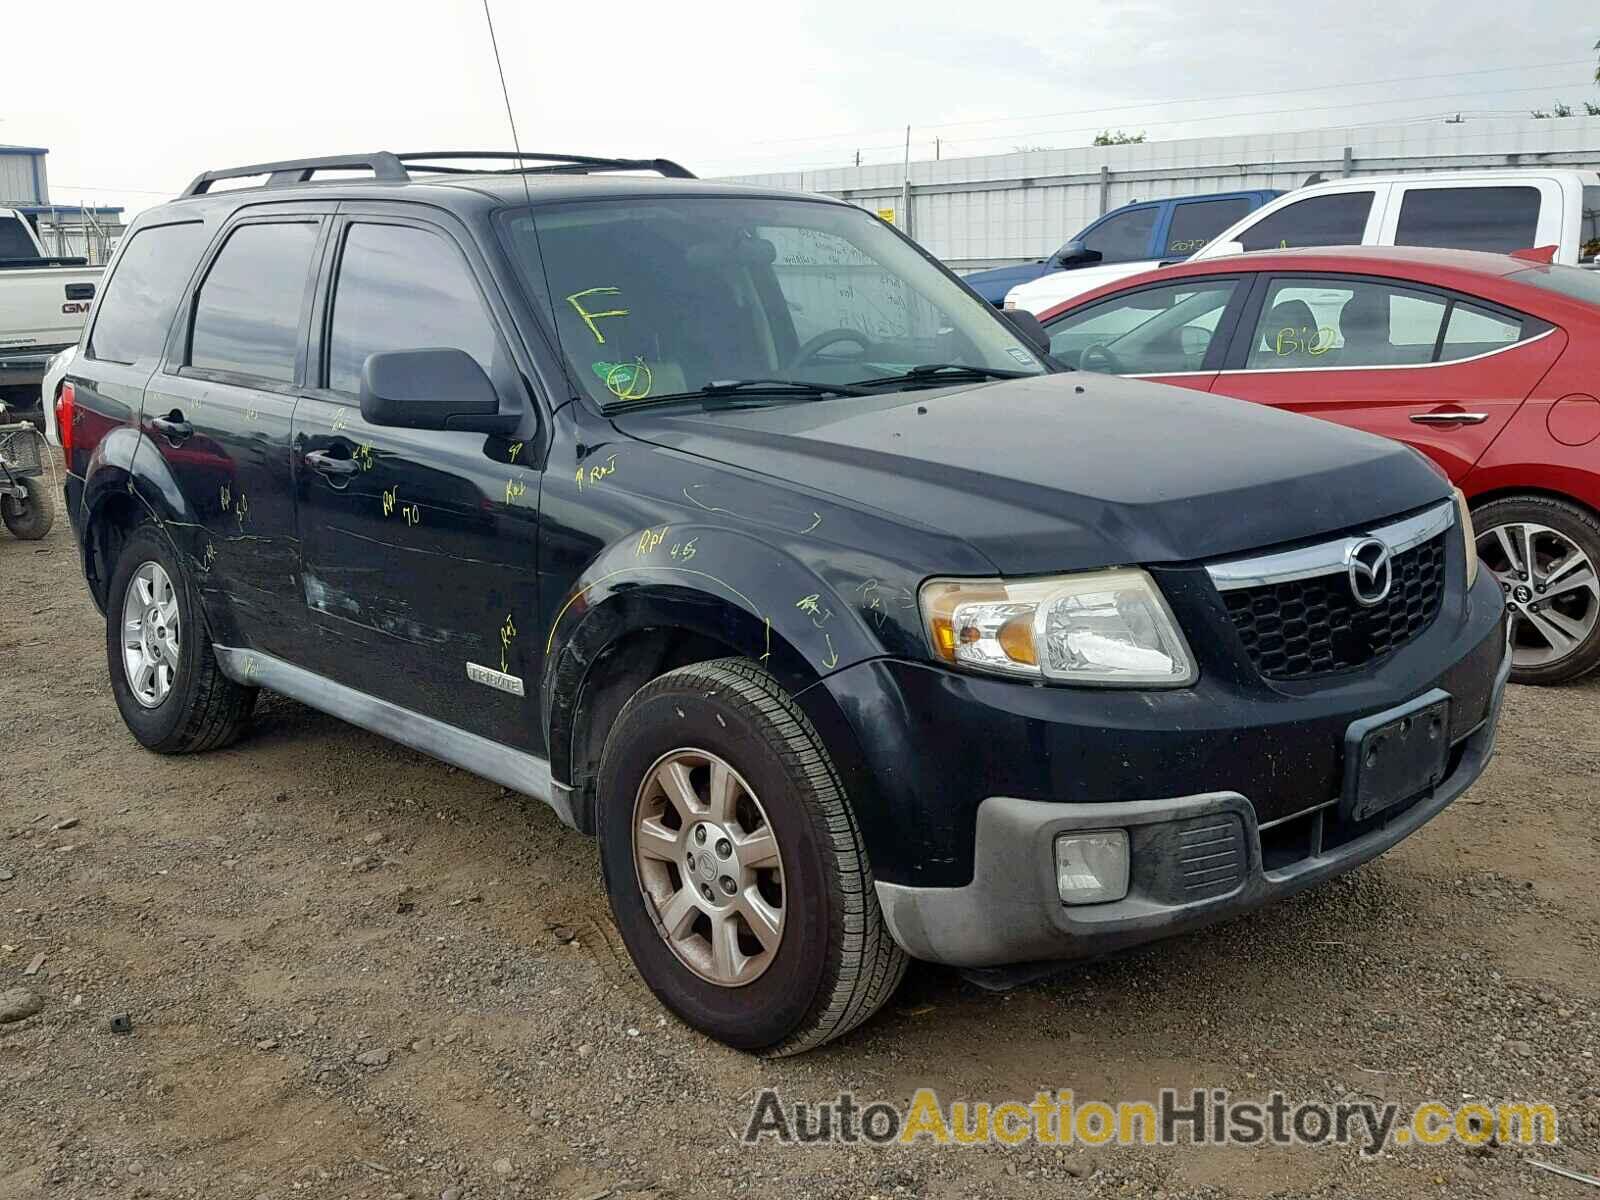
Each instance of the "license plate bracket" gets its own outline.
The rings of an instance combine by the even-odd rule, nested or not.
[[[1360,822],[1433,789],[1442,781],[1448,767],[1451,696],[1441,689],[1435,689],[1406,704],[1351,723],[1346,730],[1344,786],[1341,805],[1346,818]]]

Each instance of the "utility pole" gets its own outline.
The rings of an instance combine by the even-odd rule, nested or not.
[[[855,152],[854,161],[854,165],[858,168],[861,164],[861,153],[859,149]]]
[[[900,229],[910,237],[912,231],[911,210],[911,182],[909,176],[909,158],[911,139],[911,127],[908,123],[906,130],[905,151],[903,163],[903,183],[902,187]]]
[[[935,145],[936,154],[935,155],[936,161],[939,161],[941,157],[941,153],[942,139],[936,136]]]

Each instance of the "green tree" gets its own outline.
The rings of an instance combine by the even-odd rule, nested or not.
[[[1553,107],[1553,111],[1533,110],[1530,115],[1535,119],[1547,119],[1574,116],[1574,109],[1569,105],[1558,101]],[[1600,105],[1584,100],[1583,105],[1588,116],[1600,116]],[[1597,65],[1594,77],[1596,84],[1600,86],[1600,65]],[[1593,48],[1596,52],[1600,52],[1600,41],[1597,41]]]
[[[1092,142],[1092,146],[1104,146],[1142,143],[1146,141],[1146,134],[1143,130],[1135,134],[1129,134],[1119,129],[1114,132],[1107,130],[1098,133]]]

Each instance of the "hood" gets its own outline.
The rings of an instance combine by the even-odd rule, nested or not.
[[[731,410],[666,409],[618,415],[614,424],[631,436],[769,476],[777,488],[793,483],[878,514],[959,537],[1009,575],[1139,563],[1166,563],[1231,555],[1367,524],[1449,497],[1449,485],[1421,457],[1398,442],[1244,401],[1104,375],[1068,373],[986,385]]]
[[[968,274],[963,277],[964,281],[987,300],[994,304],[999,304],[1011,288],[1039,277],[1051,269],[1045,260],[1040,260],[1021,264],[989,269]]]

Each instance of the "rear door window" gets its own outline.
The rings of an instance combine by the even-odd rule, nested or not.
[[[0,260],[33,258],[38,256],[38,251],[21,218],[16,217],[0,218]]]
[[[1426,364],[1432,361],[1449,302],[1442,296],[1376,282],[1292,277],[1273,281],[1269,289],[1246,365],[1254,370],[1281,370],[1313,367],[1351,369],[1370,367]]]
[[[352,394],[359,393],[361,372],[367,357],[374,353],[443,347],[460,350],[472,356],[492,380],[507,358],[491,314],[461,253],[441,235],[413,226],[356,222],[346,236],[335,293],[329,347],[328,388]]]
[[[1492,352],[1519,341],[1523,335],[1524,322],[1519,318],[1475,306],[1458,300],[1452,307],[1446,332],[1440,350],[1440,361],[1458,360]]]
[[[1164,253],[1171,256],[1192,254],[1200,249],[1220,232],[1247,214],[1251,208],[1250,199],[1243,197],[1225,199],[1183,202],[1176,205],[1167,233]]]
[[[1454,294],[1411,288],[1400,282],[1332,277],[1284,276],[1271,282],[1245,365],[1251,370],[1353,369],[1427,365],[1472,358],[1516,344],[1544,324]]]
[[[320,227],[317,221],[244,224],[233,230],[212,265],[197,294],[190,343],[189,366],[237,374],[283,383],[294,382],[312,258]]]
[[[1340,245],[1361,245],[1375,196],[1371,190],[1365,190],[1309,197],[1290,204],[1269,214],[1243,231],[1238,239],[1247,251]]]
[[[200,221],[140,228],[122,249],[115,268],[101,289],[86,353],[88,358],[127,364],[159,357],[185,287],[208,241],[204,226]]]
[[[1541,196],[1539,188],[1528,186],[1476,187],[1409,187],[1403,196],[1395,238],[1395,244],[1508,253],[1536,245]]]
[[[1099,252],[1103,263],[1114,263],[1148,259],[1151,254],[1151,245],[1160,206],[1152,206],[1111,215],[1088,231],[1081,239],[1086,247]]]

